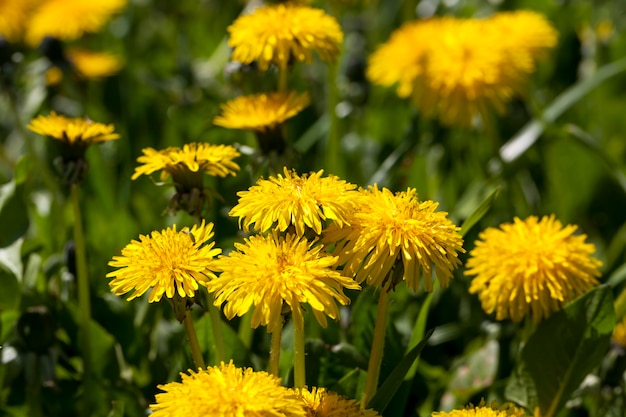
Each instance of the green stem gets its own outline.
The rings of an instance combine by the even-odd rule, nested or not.
[[[190,310],[187,309],[185,314],[184,325],[185,329],[191,349],[192,357],[197,368],[206,368],[197,337],[193,324],[192,318],[191,317]]]
[[[327,86],[328,90],[327,105],[327,110],[330,120],[330,124],[326,149],[326,166],[330,172],[342,178],[345,177],[344,159],[342,154],[341,143],[340,121],[336,111],[336,109],[339,99],[339,94],[337,86],[337,72],[338,64],[328,64],[328,73]]]
[[[283,327],[282,322],[279,321],[271,333],[271,343],[269,361],[268,368],[268,372],[273,375],[278,376],[279,372],[279,362],[281,349],[281,345],[282,333]]]
[[[86,410],[89,410],[92,396],[92,369],[90,327],[91,318],[90,289],[86,256],[86,251],[85,238],[82,223],[78,185],[73,183],[71,186],[71,197],[74,219],[74,239],[76,258],[76,266],[78,293],[79,315],[80,342],[83,358],[83,378],[85,393],[85,404]]]
[[[239,324],[238,333],[239,338],[247,349],[250,349],[252,343],[253,333],[253,329],[251,324],[252,316],[252,312],[248,312],[242,316]]]
[[[374,333],[370,355],[365,387],[360,403],[362,409],[365,409],[367,405],[374,395],[377,389],[384,346],[388,313],[389,295],[387,288],[382,287],[380,291],[377,314]]]
[[[278,91],[281,92],[287,92],[288,90],[288,80],[289,72],[288,68],[282,68],[279,70],[278,87]]]
[[[215,343],[216,360],[217,364],[225,361],[226,360],[224,339],[221,324],[222,322],[219,309],[213,304],[214,299],[212,294],[209,294],[209,301],[208,310],[212,328],[213,336]]]
[[[306,384],[305,379],[305,340],[304,329],[300,329],[296,326],[294,326],[294,388],[304,388]]]

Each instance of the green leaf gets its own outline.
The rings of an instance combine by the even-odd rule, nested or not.
[[[434,285],[435,287],[433,291],[427,295],[422,304],[412,332],[410,341],[407,350],[407,355],[411,349],[412,349],[419,344],[420,341],[424,339],[425,329],[429,311],[433,296],[439,285],[438,280],[434,280]],[[407,380],[412,380],[417,370],[418,360],[416,360],[411,366],[404,379]]]
[[[14,180],[0,186],[0,223],[2,226],[2,231],[0,234],[0,247],[8,246],[25,233],[28,226],[28,218],[27,209],[24,203],[16,191],[16,184]]]
[[[518,403],[533,412],[538,408],[543,417],[553,417],[559,412],[572,393],[580,384],[587,374],[591,372],[600,362],[608,349],[615,322],[612,293],[610,287],[603,285],[592,290],[539,324],[536,330],[529,338],[520,355],[517,366],[506,387],[506,398]]]
[[[460,232],[461,236],[465,236],[466,233],[488,212],[499,193],[501,187],[496,187],[486,197],[474,210],[465,220],[462,225]]]
[[[592,90],[608,79],[626,70],[626,59],[622,59],[609,64],[601,68],[592,76],[576,84],[558,96],[550,106],[546,108],[541,117],[534,119],[528,123],[512,138],[500,148],[500,156],[505,163],[509,163],[514,161],[531,147],[537,140],[543,132],[546,126],[552,123],[570,107],[581,99]]]
[[[384,411],[395,394],[400,387],[407,373],[410,369],[412,365],[418,358],[433,332],[435,329],[430,329],[425,335],[421,342],[416,346],[401,360],[375,394],[367,405],[367,407],[376,410],[380,413]]]

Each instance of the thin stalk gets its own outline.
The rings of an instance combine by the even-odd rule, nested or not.
[[[296,326],[294,326],[294,388],[304,388],[306,384],[305,379],[305,340],[304,329],[300,329]]]
[[[238,333],[239,338],[242,342],[244,346],[248,349],[251,347],[253,335],[253,329],[251,324],[252,318],[252,312],[248,312],[242,316],[239,324]]]
[[[288,80],[289,72],[288,68],[280,68],[279,72],[278,85],[278,91],[281,92],[287,92],[288,90]]]
[[[374,395],[377,389],[384,347],[388,312],[389,291],[384,286],[380,291],[377,314],[371,351],[369,361],[365,387],[360,403],[362,409],[365,409],[368,403]]]
[[[191,316],[190,312],[187,308],[185,315],[184,324],[185,329],[191,349],[192,357],[197,368],[206,368],[206,367],[201,351],[195,330]]]
[[[78,185],[73,183],[71,186],[71,197],[74,219],[74,239],[76,259],[76,265],[78,292],[80,342],[83,358],[83,380],[85,392],[85,404],[86,410],[89,410],[92,394],[92,365],[91,350],[90,327],[91,317],[90,290],[87,265],[85,238],[82,223]]]
[[[209,293],[209,303],[208,308],[212,329],[213,334],[213,338],[215,342],[216,356],[216,360],[217,364],[218,364],[226,360],[225,347],[224,339],[221,324],[222,326],[222,322],[219,309],[213,304],[213,295]]]
[[[275,376],[278,376],[279,370],[279,363],[281,347],[281,343],[283,326],[282,322],[279,321],[271,333],[271,343],[268,370],[269,373]]]
[[[328,135],[326,150],[326,166],[330,172],[342,178],[345,177],[344,159],[342,154],[341,143],[340,121],[336,111],[336,109],[339,99],[339,94],[337,84],[337,71],[338,65],[336,64],[329,64],[327,70],[328,74],[327,85],[328,90],[327,105],[327,110],[330,120],[330,125]]]

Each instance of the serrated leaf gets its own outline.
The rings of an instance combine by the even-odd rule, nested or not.
[[[610,287],[603,285],[592,290],[539,324],[535,332],[530,336],[519,357],[517,366],[506,387],[506,397],[534,412],[537,408],[543,417],[553,417],[559,412],[572,393],[589,373],[599,364],[608,349],[615,322],[612,293]]]
[[[464,221],[459,232],[461,236],[465,236],[466,233],[488,212],[499,193],[501,187],[497,187],[492,190]]]
[[[428,340],[435,329],[431,329],[424,334],[424,339],[409,352],[398,364],[380,387],[367,405],[367,408],[371,408],[381,413],[385,410],[391,400],[400,387],[407,373],[415,361],[420,355]]]

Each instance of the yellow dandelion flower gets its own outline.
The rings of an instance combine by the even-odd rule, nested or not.
[[[207,284],[207,289],[214,294],[216,307],[225,303],[223,310],[227,318],[232,319],[235,315],[241,316],[255,306],[252,318],[252,328],[264,324],[271,333],[282,324],[282,314],[285,306],[291,310],[295,327],[302,331],[304,322],[302,304],[308,304],[320,325],[326,326],[326,315],[335,320],[340,316],[336,301],[345,306],[351,301],[343,292],[343,288],[360,289],[359,285],[351,279],[343,276],[331,267],[336,263],[336,257],[325,255],[320,244],[315,246],[304,238],[289,234],[281,237],[274,233],[267,236],[252,236],[246,239],[244,244],[235,243],[236,250],[218,259],[215,270],[221,271],[220,276]]]
[[[338,264],[345,265],[344,270],[355,275],[358,283],[365,281],[370,285],[385,286],[389,275],[395,266],[409,287],[417,292],[422,276],[424,290],[430,293],[433,289],[432,276],[433,265],[437,277],[442,287],[447,287],[453,271],[461,263],[458,257],[458,252],[465,252],[462,246],[463,240],[459,233],[460,228],[454,225],[447,217],[447,212],[437,212],[438,203],[431,201],[419,201],[415,189],[408,188],[406,192],[393,193],[385,187],[380,191],[376,185],[366,190],[361,190],[356,209],[349,219],[349,226],[339,227],[333,224],[324,235],[324,241],[328,243],[337,243],[333,253],[339,257]]]
[[[518,322],[529,313],[536,322],[558,310],[566,303],[585,293],[598,283],[600,261],[590,255],[595,251],[594,245],[586,242],[586,235],[573,235],[577,228],[573,225],[564,226],[552,215],[538,219],[535,215],[523,220],[515,218],[513,223],[505,223],[496,228],[489,228],[481,232],[466,264],[465,274],[475,276],[472,280],[469,291],[473,294],[477,293],[484,309],[489,315],[495,311],[497,320],[509,319]]]
[[[53,111],[47,116],[39,116],[31,121],[27,127],[32,131],[43,136],[47,136],[51,138],[73,146],[86,146],[95,143],[118,139],[120,134],[114,133],[115,127],[111,124],[106,125],[100,123],[94,122],[87,118],[70,118],[57,114]]]
[[[67,58],[74,66],[80,75],[88,79],[97,79],[113,75],[120,71],[122,64],[118,56],[107,53],[94,52],[82,49],[72,48],[67,50]]]
[[[295,92],[276,92],[272,93],[265,93],[239,97],[225,103],[221,105],[221,115],[214,118],[213,123],[216,125],[232,129],[251,130],[261,132],[271,131],[286,120],[293,117],[310,104],[310,99],[307,93],[299,94]]]
[[[199,371],[188,370],[189,374],[181,373],[181,382],[171,382],[157,387],[164,392],[156,395],[156,404],[151,404],[152,417],[229,417],[233,416],[244,417],[302,417],[306,416],[302,401],[294,391],[280,385],[280,379],[265,372],[256,372],[249,368],[239,368],[230,363],[198,370]]]
[[[439,117],[444,124],[468,126],[477,115],[488,119],[491,109],[503,114],[507,104],[514,95],[522,93],[527,76],[534,71],[536,61],[546,54],[548,50],[556,45],[557,33],[543,16],[529,11],[498,13],[487,19],[462,19],[443,17],[407,23],[392,34],[389,40],[375,51],[370,58],[367,74],[369,79],[374,83],[386,86],[398,85],[398,96],[410,97],[425,117]]]
[[[221,249],[214,247],[214,242],[209,241],[214,235],[212,222],[205,225],[204,221],[199,225],[194,225],[190,231],[187,227],[177,232],[176,225],[160,232],[154,230],[150,236],[140,234],[139,241],[134,240],[122,250],[121,256],[114,256],[108,265],[119,269],[107,274],[107,278],[113,278],[109,285],[114,294],[121,295],[134,290],[128,301],[138,297],[150,289],[149,303],[159,301],[165,293],[166,298],[173,298],[176,294],[181,297],[193,297],[200,285],[206,286],[209,280],[216,277],[212,269],[215,256],[221,254]]]
[[[284,167],[284,176],[279,174],[275,177],[271,177],[267,180],[261,179],[247,191],[238,192],[239,199],[238,204],[231,209],[229,216],[238,217],[244,229],[248,231],[251,225],[260,232],[264,232],[273,227],[282,232],[293,226],[297,235],[304,235],[306,228],[312,229],[318,236],[325,225],[325,220],[331,220],[341,226],[345,224],[353,206],[353,197],[356,186],[334,176],[322,177],[323,170],[299,176],[295,171],[291,171]]]
[[[205,143],[191,143],[183,145],[183,148],[171,147],[158,151],[152,148],[143,148],[143,155],[136,159],[141,165],[136,168],[131,178],[135,180],[142,175],[148,175],[161,170],[160,179],[165,180],[171,176],[176,180],[185,176],[204,173],[212,176],[225,177],[229,175],[236,175],[240,168],[233,160],[241,154],[231,145],[212,145]]]
[[[432,413],[432,417],[525,417],[526,413],[523,409],[518,407],[511,403],[507,403],[499,406],[494,402],[489,405],[488,405],[483,401],[477,406],[470,405],[467,407],[462,409],[454,410],[447,412],[440,411]]]
[[[620,321],[616,324],[612,337],[613,340],[620,345],[625,348],[626,348],[626,317]]]
[[[319,9],[287,3],[287,4],[268,5],[257,8],[250,14],[240,16],[228,29],[230,36],[228,45],[233,48],[232,59],[247,64],[257,61],[260,69],[265,72],[272,62],[281,68],[286,68],[291,60],[311,62],[313,51],[324,61],[331,61],[335,60],[340,50],[340,46],[343,41],[343,33],[336,19]]]
[[[85,33],[99,31],[112,15],[122,10],[126,4],[127,0],[43,0],[36,9],[29,21],[25,38],[28,45],[38,45],[44,37],[49,36],[64,40],[75,40]]]
[[[0,0],[0,36],[3,37],[10,42],[16,42],[21,40],[31,12],[36,0]]]
[[[310,390],[304,389],[298,390],[306,406],[308,417],[378,417],[379,415],[375,410],[369,409],[361,409],[360,405],[355,401],[341,396],[336,393],[329,391],[325,388],[318,388],[314,387]]]

